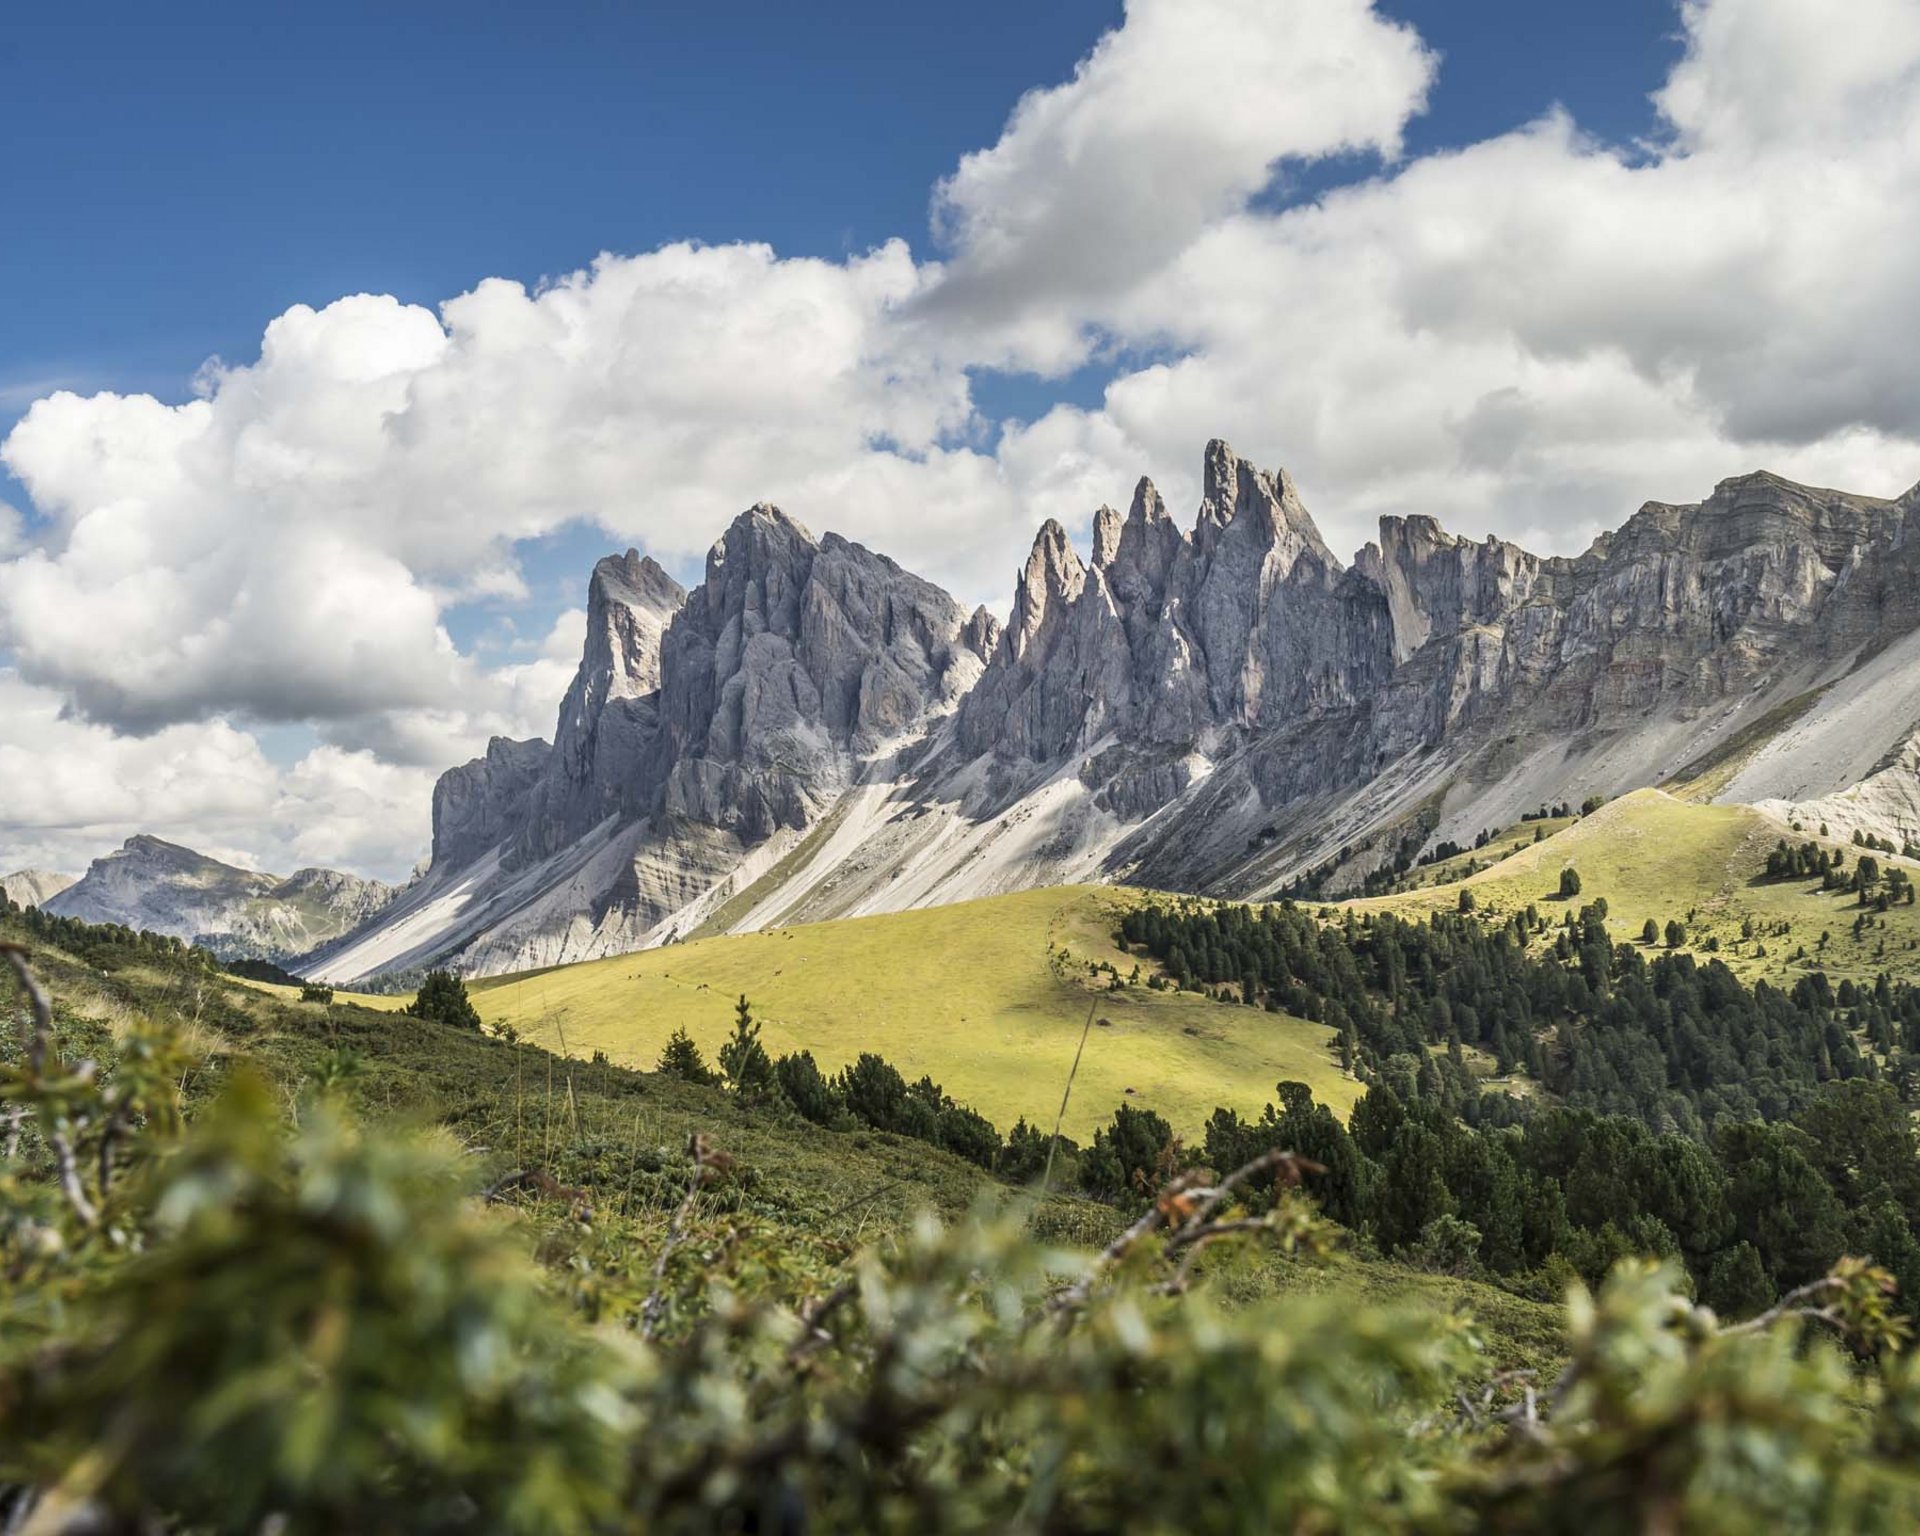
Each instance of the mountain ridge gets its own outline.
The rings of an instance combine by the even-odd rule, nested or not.
[[[171,934],[208,947],[225,959],[252,958],[288,961],[365,922],[392,900],[398,888],[340,871],[307,866],[286,877],[246,870],[152,835],[136,833],[115,852],[94,860],[84,875],[38,904],[50,914]]]
[[[448,961],[478,975],[608,955],[705,932],[920,906],[1044,884],[1107,879],[1252,899],[1313,883],[1335,894],[1443,839],[1510,822],[1537,804],[1669,783],[1688,763],[1723,761],[1715,798],[1752,800],[1789,819],[1808,806],[1882,835],[1920,835],[1920,543],[1908,536],[1920,489],[1886,499],[1800,485],[1764,471],[1728,477],[1699,503],[1648,502],[1576,556],[1538,556],[1506,540],[1456,537],[1425,513],[1387,516],[1349,564],[1332,554],[1287,472],[1261,470],[1216,439],[1204,452],[1201,502],[1189,530],[1143,477],[1125,513],[1099,508],[1085,560],[1056,520],[1043,523],[1019,571],[1005,628],[883,556],[757,503],[710,550],[703,581],[688,593],[637,550],[598,562],[589,584],[587,641],[549,742],[500,740],[435,786],[433,857],[424,877],[356,929],[309,956],[310,972],[341,983]]]
[[[1800,485],[1764,471],[1726,478],[1700,503],[1649,502],[1577,556],[1537,556],[1504,539],[1464,540],[1422,513],[1387,517],[1349,565],[1331,553],[1287,472],[1260,470],[1217,439],[1204,452],[1201,502],[1189,532],[1143,477],[1125,514],[1101,507],[1084,561],[1057,520],[1037,531],[1002,631],[887,560],[829,535],[820,541],[764,502],[740,516],[709,557],[707,580],[660,620],[660,681],[647,726],[588,756],[595,781],[624,785],[584,835],[579,805],[552,802],[491,849],[429,871],[434,891],[317,958],[317,972],[342,981],[443,957],[481,973],[597,956],[705,931],[897,909],[1043,884],[1114,878],[1242,898],[1270,895],[1331,862],[1335,890],[1448,834],[1510,820],[1537,802],[1658,784],[1798,697],[1820,695],[1794,728],[1820,735],[1828,718],[1860,734],[1847,677],[1920,630],[1920,559],[1905,535],[1917,492],[1889,500]],[[849,731],[844,684],[793,708],[795,618],[817,552],[859,550],[862,583],[903,585],[980,664],[964,685],[891,693],[883,731]],[[844,655],[870,660],[885,604],[833,602],[834,625],[815,625],[799,673],[818,682]],[[1903,788],[1920,756],[1920,690],[1868,731],[1879,768]],[[1872,777],[1829,767],[1792,778],[1793,799],[1760,795],[1784,813]],[[1880,788],[1863,815],[1920,813],[1920,794]],[[597,622],[566,708],[595,697]],[[781,705],[746,725],[744,700]],[[495,742],[484,771],[516,749]]]

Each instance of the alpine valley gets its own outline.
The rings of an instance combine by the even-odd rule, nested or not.
[[[1423,515],[1391,517],[1347,565],[1326,546],[1290,477],[1258,469],[1217,440],[1205,449],[1202,501],[1189,531],[1143,478],[1126,513],[1100,507],[1085,562],[1056,522],[1044,524],[1017,579],[1006,626],[875,553],[760,504],[741,514],[709,552],[703,581],[689,593],[638,551],[600,561],[590,578],[586,648],[549,742],[498,740],[435,787],[431,863],[392,899],[356,892],[365,919],[300,963],[313,978],[351,984],[447,964],[473,976],[551,966],[702,936],[929,906],[1052,884],[1120,882],[1234,898],[1349,894],[1433,848],[1514,823],[1537,807],[1657,786],[1689,799],[1754,805],[1765,817],[1910,843],[1920,827],[1920,486],[1894,501],[1807,487],[1762,472],[1725,480],[1698,504],[1649,503],[1577,557],[1539,557],[1502,540],[1465,541]],[[78,911],[98,867],[54,905]]]

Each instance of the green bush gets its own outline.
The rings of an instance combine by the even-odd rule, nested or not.
[[[463,981],[449,970],[435,969],[426,974],[414,999],[404,1010],[411,1016],[478,1031],[482,1022],[469,998]]]

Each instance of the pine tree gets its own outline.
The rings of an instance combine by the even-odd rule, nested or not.
[[[1580,876],[1572,867],[1562,869],[1559,884],[1559,895],[1562,900],[1578,897],[1582,890]]]
[[[778,1088],[772,1061],[759,1039],[760,1025],[753,1019],[747,997],[742,993],[736,1005],[736,1019],[732,1035],[721,1047],[718,1054],[719,1066],[733,1095],[744,1102],[762,1102]]]
[[[831,1125],[840,1111],[840,1105],[827,1078],[822,1074],[810,1052],[803,1051],[793,1055],[782,1056],[774,1065],[775,1079],[782,1095],[802,1116],[819,1124]]]
[[[692,1083],[710,1085],[716,1080],[716,1075],[708,1066],[697,1045],[683,1027],[675,1028],[664,1047],[656,1069],[659,1073]]]

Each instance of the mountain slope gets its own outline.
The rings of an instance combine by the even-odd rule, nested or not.
[[[94,861],[84,876],[40,905],[51,914],[169,934],[205,945],[225,958],[253,957],[280,960],[298,956],[368,920],[393,900],[394,887],[333,870],[308,868],[286,877],[239,869],[178,845],[143,835],[128,839],[119,851]]]
[[[1500,540],[1458,540],[1425,516],[1390,517],[1350,567],[1331,555],[1289,477],[1256,469],[1216,441],[1205,455],[1202,503],[1188,533],[1143,479],[1126,514],[1099,510],[1088,563],[1049,522],[1018,577],[1006,632],[880,557],[760,506],[741,516],[710,555],[704,584],[686,597],[634,554],[595,569],[587,650],[559,721],[558,746],[506,742],[441,781],[430,875],[362,934],[316,958],[316,973],[342,982],[449,958],[477,975],[626,951],[692,934],[892,911],[1053,884],[1109,880],[1240,897],[1270,896],[1314,870],[1316,888],[1337,894],[1445,837],[1462,842],[1539,804],[1686,780],[1703,796],[1831,807],[1827,820],[1889,836],[1920,829],[1920,551],[1907,532],[1920,492],[1889,502],[1747,474],[1692,505],[1651,503],[1577,557],[1542,558]]]
[[[20,906],[44,906],[51,898],[75,883],[78,877],[44,870],[27,869],[0,877],[0,895]]]

